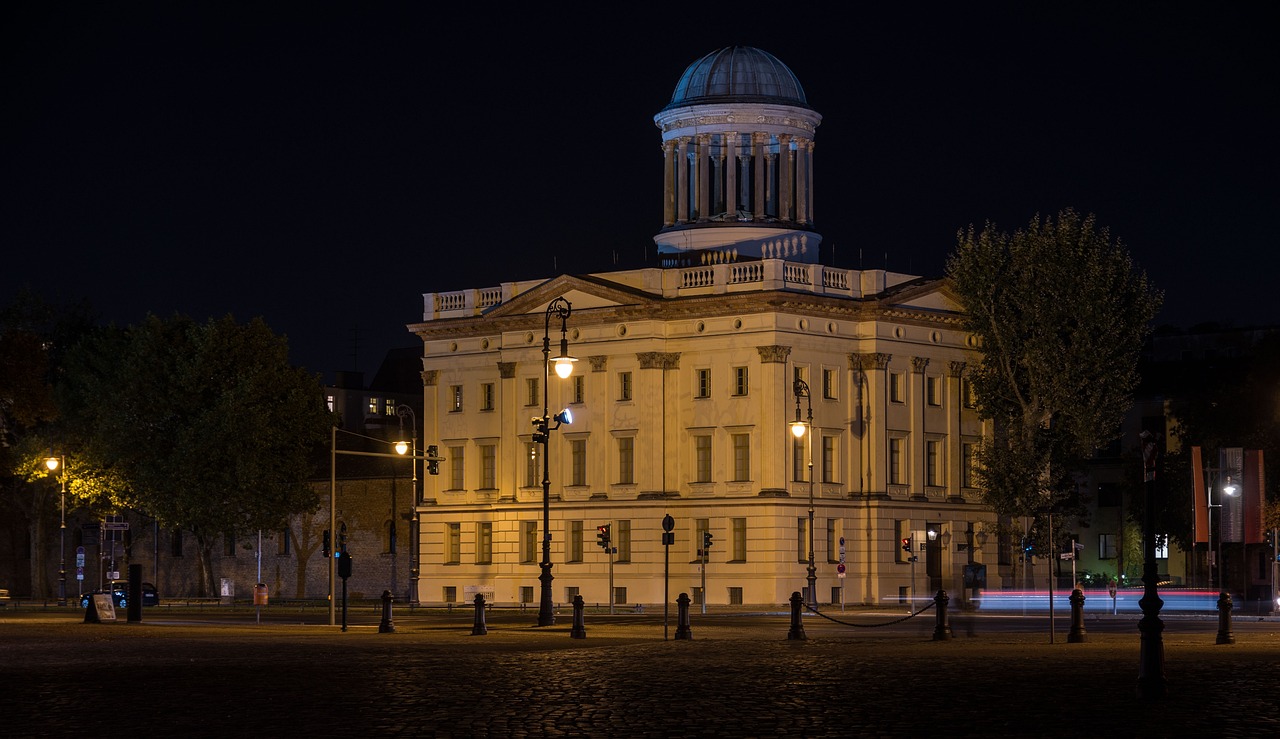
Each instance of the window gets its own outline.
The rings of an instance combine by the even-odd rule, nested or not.
[[[898,563],[909,563],[912,552],[903,549],[902,544],[902,540],[912,536],[908,520],[895,520],[895,537],[893,544],[896,554],[895,561]]]
[[[367,411],[368,415],[375,415],[379,412],[380,398],[374,397],[367,397]]]
[[[1168,545],[1169,539],[1168,535],[1164,534],[1157,534],[1155,537],[1155,559],[1163,559],[1167,560],[1169,556],[1169,549]]]
[[[797,562],[807,563],[808,559],[807,534],[808,530],[807,525],[807,519],[804,517],[797,517]]]
[[[278,537],[277,556],[286,556],[290,554],[291,547],[290,534],[290,530],[286,529],[278,533]]]
[[[235,557],[236,555],[235,537],[234,532],[227,532],[224,536],[224,557]]]
[[[444,586],[442,589],[442,597],[444,602],[449,603],[458,602],[457,597],[457,590],[456,586]]]
[[[571,479],[570,484],[573,486],[584,486],[587,484],[586,475],[586,448],[587,444],[585,439],[569,439],[571,467]]]
[[[964,408],[973,409],[977,408],[977,400],[976,391],[973,382],[967,377],[962,380],[962,400]]]
[[[451,522],[446,524],[445,539],[445,564],[460,564],[461,541],[460,523]]]
[[[396,403],[394,399],[386,398],[384,405],[384,415],[389,416],[396,416]]]
[[[732,554],[731,561],[738,562],[745,562],[747,558],[747,518],[732,518],[730,523],[732,532],[731,538],[732,542]]]
[[[480,485],[479,488],[485,490],[491,490],[496,488],[496,445],[490,444],[480,445],[481,467]]]
[[[711,372],[709,368],[701,368],[696,370],[695,377],[695,398],[709,398],[711,393]]]
[[[585,377],[581,375],[577,375],[572,378],[572,398],[571,403],[577,404],[581,404],[585,402]]]
[[[328,411],[332,412],[336,412],[336,403],[334,395],[326,395],[326,404]]]
[[[746,396],[748,393],[748,367],[733,367],[734,378],[733,395],[738,396]]]
[[[493,383],[483,383],[481,386],[481,411],[493,411],[495,406],[495,388]]]
[[[737,482],[750,481],[750,433],[732,434],[734,475],[733,480]]]
[[[706,483],[711,482],[711,435],[695,435],[694,440],[695,472],[695,483]]]
[[[926,486],[930,486],[937,487],[943,484],[942,478],[941,459],[941,441],[935,440],[926,440],[925,466]]]
[[[476,564],[491,564],[492,560],[493,533],[492,531],[492,522],[478,522],[476,530]]]
[[[840,529],[841,519],[827,519],[826,526],[826,550],[828,554],[827,559],[828,563],[839,563],[840,537],[841,539]]]
[[[1116,556],[1116,534],[1111,534],[1099,534],[1099,544],[1098,555],[1099,559],[1114,559]]]
[[[628,401],[632,400],[632,372],[619,372],[618,377],[619,384],[618,391],[618,400],[623,401]]]
[[[395,554],[397,550],[397,534],[395,521],[391,520],[386,523],[385,528],[385,552],[388,554]]]
[[[534,602],[534,586],[520,586],[520,603],[530,604]]]
[[[450,386],[451,408],[450,412],[461,412],[463,408],[463,391],[461,385]]]
[[[925,380],[926,384],[926,401],[929,406],[941,406],[941,391],[940,393],[941,378],[936,376],[926,376]]]
[[[837,437],[824,435],[821,439],[822,449],[822,481],[826,483],[833,483],[838,481],[836,471],[836,447]]]
[[[976,444],[972,443],[963,443],[961,448],[962,458],[961,472],[962,476],[961,486],[964,488],[973,488],[975,484],[974,474],[976,462]]]
[[[803,381],[808,386],[807,368],[803,367],[797,366],[793,368],[793,386],[795,380]]]
[[[566,541],[565,554],[566,562],[573,563],[578,563],[583,561],[583,522],[580,520],[567,521]]]
[[[797,438],[793,436],[791,440],[792,446],[793,472],[793,480],[799,482],[808,480],[805,471],[806,465],[807,437]]]
[[[520,559],[521,563],[533,563],[538,561],[537,532],[538,521],[521,521],[521,527],[520,550]]]
[[[634,484],[634,437],[619,437],[618,440],[618,484]]]
[[[900,373],[892,372],[888,374],[889,394],[889,401],[895,403],[905,403],[904,382],[903,375]]]
[[[181,529],[173,529],[170,534],[171,538],[171,557],[183,557],[183,533]]]
[[[739,586],[732,586],[727,589],[728,591],[729,605],[743,605],[743,588]]]
[[[525,444],[525,472],[524,487],[534,487],[540,485],[540,464],[538,452],[540,444],[529,442]]]
[[[526,406],[536,406],[540,405],[541,399],[539,378],[533,377],[526,379]]]
[[[626,563],[631,561],[631,526],[629,520],[619,520],[614,523],[612,535],[612,544],[617,550],[615,559],[615,563]]]
[[[580,590],[578,586],[569,586],[564,589],[566,602],[573,603],[578,595],[580,595]]]
[[[904,438],[889,438],[889,484],[900,485],[905,484],[904,467],[903,468]]]
[[[613,596],[613,603],[617,605],[626,604],[627,602],[627,591],[626,587],[614,587]]]
[[[822,374],[822,381],[823,399],[838,399],[838,380],[836,370],[832,369],[823,369]]]
[[[450,490],[460,490],[464,489],[464,446],[448,446],[449,453],[450,473]]]

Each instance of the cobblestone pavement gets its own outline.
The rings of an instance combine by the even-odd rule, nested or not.
[[[1086,643],[1048,642],[1045,634],[958,631],[951,641],[933,641],[925,630],[907,634],[875,629],[824,630],[804,640],[787,640],[789,620],[784,614],[726,623],[694,616],[691,639],[676,640],[674,613],[666,640],[662,617],[586,620],[586,638],[571,638],[571,618],[538,629],[528,614],[490,617],[487,634],[471,635],[473,622],[456,616],[400,618],[393,633],[379,633],[376,621],[354,625],[346,632],[330,626],[174,617],[137,623],[86,624],[66,614],[17,618],[0,616],[0,737],[127,735],[141,736],[560,737],[906,737],[910,736],[1073,737],[1280,736],[1280,632],[1237,634],[1237,644],[1216,645],[1212,633],[1183,631],[1168,621],[1163,636],[1168,697],[1150,702],[1136,698],[1139,634],[1089,634]]]

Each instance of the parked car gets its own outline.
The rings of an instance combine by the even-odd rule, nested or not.
[[[128,604],[128,580],[115,580],[111,582],[109,592],[111,593],[114,606],[118,608],[125,608]],[[159,605],[158,591],[154,585],[148,582],[142,582],[142,606],[154,606]],[[81,599],[81,607],[88,607],[92,593],[85,593]],[[102,593],[107,591],[98,590],[94,593]]]

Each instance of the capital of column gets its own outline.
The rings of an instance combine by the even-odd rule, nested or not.
[[[911,360],[912,367],[914,372],[919,373],[925,372],[930,360],[924,357],[913,357]]]
[[[762,363],[785,363],[791,352],[791,346],[771,345],[766,346],[756,346]]]
[[[516,362],[498,362],[497,364],[501,379],[510,379],[515,377],[516,366]]]
[[[586,358],[590,364],[592,372],[602,372],[606,371],[608,357],[605,355],[593,355]]]
[[[640,369],[679,369],[679,363],[680,353],[676,352],[672,353],[660,352],[641,352],[636,354]]]
[[[958,378],[962,376],[966,367],[966,362],[952,360],[949,365],[948,375],[953,378]]]
[[[438,378],[439,371],[434,369],[430,369],[428,370],[423,370],[420,374],[424,387],[437,386]]]

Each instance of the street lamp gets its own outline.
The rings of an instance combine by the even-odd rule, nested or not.
[[[808,515],[808,549],[807,580],[810,607],[816,608],[816,571],[814,551],[814,497],[812,407],[809,387],[804,380],[798,378],[794,380],[793,391],[796,401],[796,410],[795,421],[790,425],[793,436],[798,440],[808,433],[808,462],[807,466],[809,490]],[[807,408],[806,420],[802,422],[800,412],[800,397],[806,398]]]
[[[1225,580],[1223,576],[1222,545],[1223,534],[1220,530],[1216,539],[1217,547],[1214,565],[1219,586],[1220,593],[1226,593]],[[1208,528],[1209,536],[1213,537],[1213,509],[1222,508],[1221,497],[1219,504],[1212,504],[1212,491],[1214,487],[1211,483],[1206,490],[1208,514]],[[1234,483],[1231,476],[1226,475],[1221,491],[1223,495],[1235,496],[1239,490],[1238,484]],[[1219,528],[1222,525],[1220,516]],[[1210,470],[1211,474],[1217,470]]]
[[[549,412],[549,380],[551,375],[550,338],[551,322],[553,314],[560,319],[561,327],[560,353],[554,360],[556,376],[566,380],[572,373],[573,363],[578,360],[568,354],[567,331],[567,320],[571,314],[571,303],[562,297],[557,297],[548,305],[545,315],[544,337],[542,353],[544,358],[543,411],[542,416],[532,419],[534,426],[533,442],[542,444],[543,460],[542,495],[543,507],[543,533],[539,579],[541,584],[538,626],[554,626],[555,620],[552,599],[551,535],[549,525],[550,480],[549,475],[549,431],[559,428],[562,423],[572,423],[572,417],[568,408],[552,417]],[[557,424],[553,427],[549,425],[553,419]]]
[[[417,549],[418,545],[419,514],[418,509],[420,504],[417,456],[417,431],[416,414],[410,405],[400,405],[397,409],[400,425],[401,440],[396,443],[395,452],[403,456],[407,452],[411,454],[413,515],[410,536],[411,575],[410,580],[410,603],[415,606],[419,603],[418,590],[418,582],[419,566]],[[403,441],[405,416],[410,418],[410,442]],[[394,525],[394,509],[393,511],[393,527]]]
[[[52,474],[61,468],[60,483],[60,560],[59,581],[58,606],[66,606],[65,533],[66,529],[65,520],[65,504],[66,482],[65,457],[56,457],[50,456],[45,461],[46,466]]]

